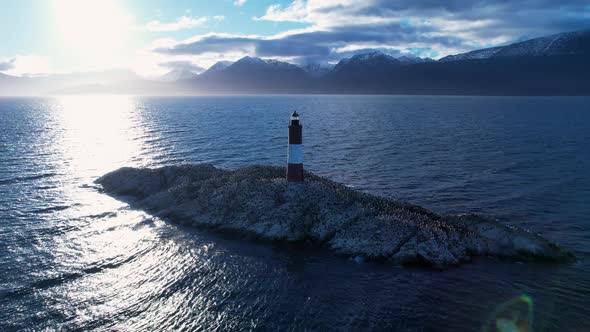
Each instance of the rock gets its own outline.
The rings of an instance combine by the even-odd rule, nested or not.
[[[106,193],[116,196],[126,196],[131,205],[147,209],[155,215],[183,224],[212,227],[253,234],[264,239],[286,241],[308,241],[331,248],[338,253],[350,256],[356,260],[383,260],[399,264],[420,264],[440,268],[457,265],[478,256],[493,256],[519,259],[528,258],[562,262],[573,260],[573,255],[539,236],[526,231],[505,226],[492,219],[475,215],[441,216],[420,207],[356,191],[345,186],[307,172],[303,184],[286,184],[283,167],[251,166],[233,170],[222,170],[209,165],[182,165],[153,169],[123,168],[107,174],[97,180]]]

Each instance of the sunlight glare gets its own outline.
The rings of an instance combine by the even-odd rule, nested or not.
[[[99,1],[89,0],[52,0],[52,6],[55,20],[57,37],[63,44],[64,51],[77,60],[82,61],[86,69],[92,68],[120,66],[123,58],[127,51],[131,37],[133,17],[121,6],[122,2],[115,0],[103,0]]]
[[[133,97],[121,96],[68,96],[58,98],[58,106],[60,110],[60,121],[65,131],[60,143],[64,153],[62,160],[75,172],[81,177],[88,177],[94,174],[103,174],[119,167],[133,165],[134,159],[140,152],[141,147],[135,138],[141,134],[136,125],[135,103]]]

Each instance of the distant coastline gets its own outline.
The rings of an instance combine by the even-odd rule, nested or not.
[[[104,94],[157,96],[293,94],[418,95],[527,96],[590,96],[590,29],[533,39],[505,46],[472,51],[467,53],[448,56],[437,61],[415,57],[396,58],[378,51],[359,54],[339,61],[336,65],[297,65],[279,61],[256,58],[247,56],[235,62],[220,61],[204,72],[199,74],[188,72],[170,72],[160,79],[147,80],[130,71],[121,71],[36,77],[18,77],[0,74],[0,95],[10,96],[69,95]]]

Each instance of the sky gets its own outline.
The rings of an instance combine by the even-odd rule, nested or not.
[[[246,55],[298,63],[334,63],[342,58],[370,50],[379,50],[394,56],[410,55],[437,59],[444,56],[550,34],[590,28],[590,0],[568,0],[388,0],[219,0],[213,1],[181,0],[0,0],[0,73],[18,76],[30,76],[61,73],[100,71],[115,69],[131,70],[143,76],[154,77],[178,68],[199,72],[219,61],[234,61]]]

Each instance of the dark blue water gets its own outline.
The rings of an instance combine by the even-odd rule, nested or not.
[[[275,96],[267,97],[142,98],[112,97],[74,97],[50,99],[0,99],[0,330],[249,330],[253,329],[442,331],[477,330],[497,324],[494,313],[505,302],[523,296],[532,301],[532,327],[537,331],[589,331],[590,325],[590,98],[405,97],[361,96]],[[503,222],[535,231],[573,251],[579,259],[575,264],[562,265],[509,262],[483,258],[462,267],[443,272],[373,263],[357,263],[322,250],[261,243],[179,226],[158,219],[99,192],[93,183],[98,176],[122,166],[157,166],[185,163],[208,163],[229,168],[256,163],[280,165],[286,162],[288,114],[299,111],[304,126],[305,166],[309,170],[364,191],[416,203],[440,213],[473,212],[496,217]]]

